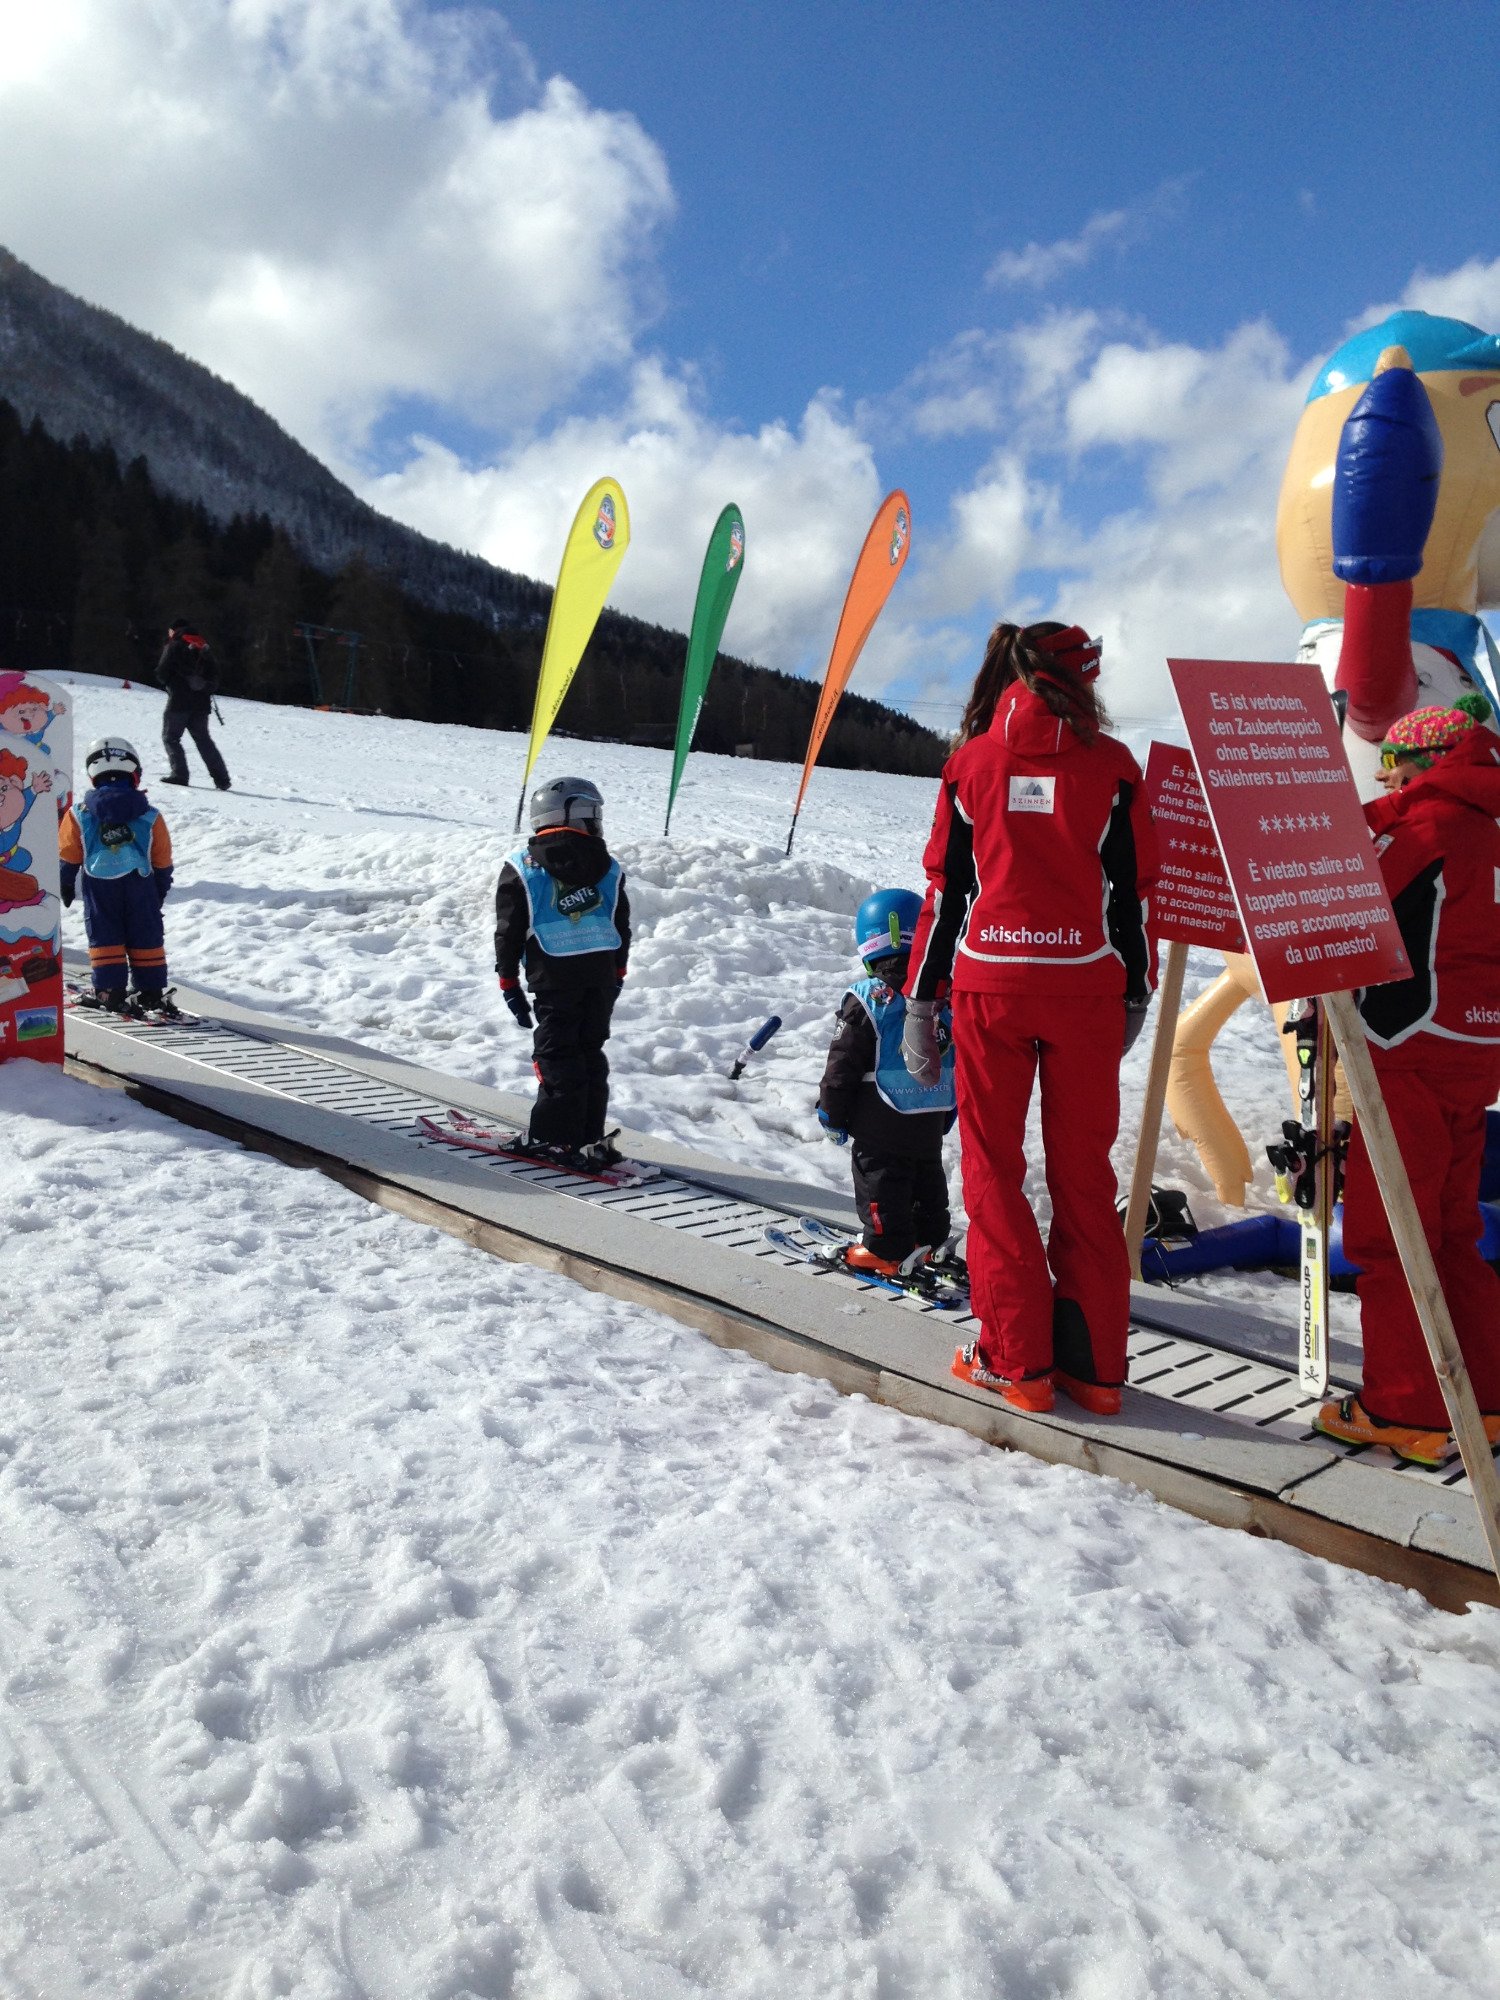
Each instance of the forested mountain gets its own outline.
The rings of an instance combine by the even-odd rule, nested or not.
[[[417,717],[517,729],[528,721],[551,588],[454,550],[376,514],[240,392],[161,342],[58,288],[0,249],[0,665],[148,675],[169,618],[201,622],[224,663],[226,690],[289,703],[319,700]],[[606,610],[559,721],[576,735],[668,742],[675,721],[685,636]],[[783,759],[800,757],[817,698],[812,683],[722,657],[699,724],[699,747]],[[873,701],[846,696],[823,753],[830,764],[933,773],[946,748],[932,732]],[[342,638],[298,632],[310,626],[333,628]]]

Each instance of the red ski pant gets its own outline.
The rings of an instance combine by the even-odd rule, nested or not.
[[[1421,1036],[1420,1068],[1405,1048],[1396,1061],[1376,1047],[1371,1051],[1419,1214],[1480,1409],[1500,1415],[1500,1279],[1479,1254],[1478,1196],[1485,1137],[1485,1112],[1500,1086],[1500,1060],[1488,1054],[1447,1053],[1432,1037]],[[1349,1151],[1344,1196],[1344,1248],[1357,1267],[1364,1353],[1362,1403],[1372,1415],[1416,1427],[1447,1430],[1449,1419],[1361,1134],[1356,1124]]]
[[[954,995],[954,1036],[971,1295],[982,1329],[979,1348],[991,1370],[1012,1379],[1057,1367],[1079,1379],[1112,1385],[1125,1381],[1130,1275],[1110,1155],[1119,1120],[1119,1072],[1125,1023],[1124,1005],[1117,998],[959,992]],[[1029,1103],[1039,1076],[1046,1179],[1053,1217],[1045,1250],[1025,1189],[1025,1133]]]

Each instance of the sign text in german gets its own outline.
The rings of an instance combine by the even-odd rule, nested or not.
[[[1320,671],[1313,665],[1172,659],[1169,666],[1208,807],[1250,950],[1268,1001],[1282,1000],[1403,979],[1411,972],[1340,737],[1338,722]]]

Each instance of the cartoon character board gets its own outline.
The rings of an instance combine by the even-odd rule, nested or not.
[[[68,696],[53,684],[22,672],[0,671],[0,1061],[22,1055],[59,1063],[63,1060],[63,986],[61,960],[58,823],[71,798],[71,723]]]

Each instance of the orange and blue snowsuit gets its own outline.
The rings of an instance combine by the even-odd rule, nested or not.
[[[71,905],[81,874],[84,914],[95,991],[126,991],[128,967],[140,992],[160,991],[168,984],[162,906],[173,879],[172,846],[166,822],[144,794],[126,781],[103,783],[63,816],[59,831],[60,883],[63,904]]]

